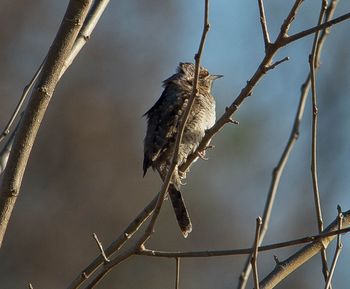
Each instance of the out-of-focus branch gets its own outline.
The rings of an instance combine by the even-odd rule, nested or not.
[[[95,0],[91,7],[91,8],[76,39],[72,49],[67,59],[65,59],[63,67],[60,74],[59,79],[61,78],[67,69],[72,63],[75,58],[82,48],[90,38],[91,35],[98,21],[109,2],[109,0]],[[23,91],[22,95],[9,121],[5,127],[0,137],[0,143],[10,132],[10,128],[22,107],[24,103],[27,96],[33,87],[39,75],[46,60],[46,57],[40,66],[29,83],[25,87]],[[7,161],[0,172],[0,173],[4,170],[6,166]],[[14,135],[13,131],[10,138]],[[21,121],[19,119],[18,123]],[[10,153],[10,151],[7,152]]]
[[[59,30],[49,51],[41,73],[37,82],[37,86],[33,91],[26,110],[15,137],[12,153],[10,154],[7,166],[0,189],[0,246],[1,246],[6,229],[21,186],[22,180],[29,156],[39,128],[50,100],[57,84],[64,62],[71,50],[91,4],[92,0],[71,0]]]

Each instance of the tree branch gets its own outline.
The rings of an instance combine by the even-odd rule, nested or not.
[[[50,100],[57,84],[64,62],[70,52],[91,4],[92,0],[71,0],[68,6],[66,13],[53,43],[48,53],[48,55],[38,80],[38,84],[32,94],[15,138],[13,146],[13,152],[10,154],[7,167],[4,173],[4,177],[0,189],[0,247],[1,247],[6,229],[21,186],[24,173],[34,141]]]
[[[317,240],[306,246],[278,265],[265,279],[260,282],[260,289],[270,289],[275,287],[279,283],[286,277],[302,265],[307,261],[318,253],[324,248],[327,248],[331,241],[335,239],[335,235]],[[338,216],[323,232],[329,232],[337,230],[339,225]],[[350,226],[350,211],[347,211],[344,215],[342,226],[346,227]]]
[[[311,170],[313,190],[314,203],[316,211],[317,224],[319,233],[323,231],[323,222],[319,189],[318,183],[317,168],[317,136],[318,114],[317,100],[316,87],[316,72],[318,65],[319,60],[316,55],[317,47],[318,43],[319,31],[315,33],[311,53],[309,57],[310,74],[311,80],[312,102],[312,128],[311,139],[312,137],[311,146]],[[325,249],[321,250],[322,270],[324,277],[325,281],[327,281],[329,273],[327,262],[326,251]],[[324,18],[327,7],[327,0],[322,0],[318,21],[317,26],[321,25]]]
[[[153,257],[168,258],[195,258],[227,256],[242,255],[252,254],[253,250],[250,246],[249,248],[238,249],[218,250],[192,251],[183,252],[179,251],[174,252],[170,251],[161,251],[149,249],[144,249],[136,253],[137,255],[141,255]],[[320,234],[310,236],[292,240],[258,247],[258,252],[270,251],[271,250],[288,247],[313,242],[327,238],[332,237],[333,239],[336,235],[343,234],[350,232],[350,220],[349,224],[344,226],[346,228],[331,230],[326,229]],[[350,218],[350,210],[343,214]],[[337,221],[336,219],[332,224]]]

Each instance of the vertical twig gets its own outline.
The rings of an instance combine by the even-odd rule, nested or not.
[[[337,262],[341,252],[343,246],[341,240],[341,236],[339,233],[337,236],[337,243],[335,252],[331,267],[330,272],[326,281],[325,289],[329,289],[331,285],[331,281],[334,273]],[[339,204],[337,208],[338,212],[338,230],[342,229],[343,218],[344,218],[340,205],[339,207]]]
[[[174,258],[176,259],[176,272],[175,285],[175,289],[179,289],[180,288],[179,283],[180,285],[180,258],[178,257]]]
[[[261,28],[262,28],[263,36],[264,41],[265,51],[266,52],[270,44],[270,39],[268,31],[266,18],[264,6],[263,0],[258,0],[259,9]]]
[[[314,202],[316,210],[317,223],[318,227],[318,233],[322,232],[323,228],[323,223],[321,205],[319,189],[318,183],[317,168],[317,137],[318,115],[317,99],[316,82],[316,70],[318,67],[318,60],[316,54],[319,32],[316,32],[314,37],[312,49],[309,59],[311,81],[312,101],[312,134],[311,163],[312,181],[314,197]],[[322,267],[322,271],[326,282],[329,274],[326,255],[326,251],[322,249],[321,253]],[[321,24],[324,18],[327,7],[327,0],[322,0],[322,2],[317,25]]]
[[[254,244],[252,257],[251,259],[251,263],[253,270],[253,275],[255,287],[255,289],[259,289],[259,281],[257,263],[258,247],[262,222],[262,220],[260,216],[256,219],[256,228]]]

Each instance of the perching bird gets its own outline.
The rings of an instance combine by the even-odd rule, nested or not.
[[[163,181],[170,166],[175,147],[175,143],[180,121],[192,92],[193,86],[195,66],[191,63],[180,63],[175,74],[163,82],[164,91],[152,108],[145,113],[147,117],[147,131],[144,143],[144,155],[143,170],[145,175],[150,166],[158,171]],[[169,195],[182,233],[185,238],[192,229],[192,225],[180,191],[181,181],[185,176],[185,172],[178,172],[177,168],[186,162],[188,156],[195,151],[205,134],[205,131],[213,126],[216,118],[215,113],[215,101],[211,93],[212,84],[215,79],[222,77],[222,75],[210,75],[206,69],[201,66],[198,81],[198,92],[196,96],[184,130],[181,144],[179,149],[178,162],[169,189]],[[202,156],[205,152],[201,152]]]

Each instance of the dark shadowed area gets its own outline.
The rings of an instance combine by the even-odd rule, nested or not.
[[[0,289],[25,288],[30,281],[36,289],[66,288],[75,277],[99,252],[91,233],[96,233],[105,246],[112,242],[159,190],[161,182],[157,174],[151,171],[142,179],[143,143],[146,124],[142,116],[154,103],[162,93],[161,82],[172,74],[180,61],[192,61],[198,46],[202,27],[203,1],[112,0],[88,43],[59,83],[40,130],[29,161],[19,197],[0,254]],[[300,87],[308,72],[308,58],[312,43],[311,36],[280,50],[277,60],[289,55],[290,59],[268,74],[233,117],[241,123],[237,126],[227,126],[212,141],[216,148],[207,153],[208,161],[197,160],[182,190],[193,221],[193,231],[187,239],[182,238],[169,202],[165,203],[156,226],[156,232],[147,244],[149,248],[164,250],[197,250],[251,247],[254,237],[256,217],[262,214],[273,170],[287,142],[299,99]],[[325,225],[331,223],[337,215],[336,205],[340,204],[344,211],[350,209],[350,134],[349,95],[350,87],[349,20],[333,28],[324,48],[320,70],[317,76],[319,104],[318,156],[320,192]],[[24,88],[47,53],[69,1],[32,1],[4,0],[0,9],[0,129],[5,126]],[[260,63],[264,49],[256,1],[212,1],[210,15],[211,28],[201,63],[212,73],[226,76],[215,82],[213,92],[217,101],[217,115],[221,115],[226,106],[230,105]],[[316,234],[317,228],[310,169],[311,152],[311,107],[309,98],[299,139],[283,174],[265,244]],[[137,256],[120,265],[101,282],[97,288],[174,288],[175,260]],[[242,256],[212,258],[183,259],[181,269],[181,288],[235,288],[246,258]],[[320,288],[324,286],[320,258],[316,256],[282,283],[279,288]],[[271,38],[274,39],[285,16],[294,1],[272,0],[265,3]],[[292,29],[291,34],[317,24],[320,1],[305,1]],[[334,275],[334,288],[345,288],[349,283],[350,247],[349,236],[343,236],[344,248]],[[283,260],[298,249],[291,248],[261,253],[259,261],[260,278],[266,276],[274,267],[273,254]],[[350,12],[350,1],[340,0],[336,16]],[[333,245],[328,251],[330,261],[335,250]],[[247,288],[254,287],[251,279]]]

